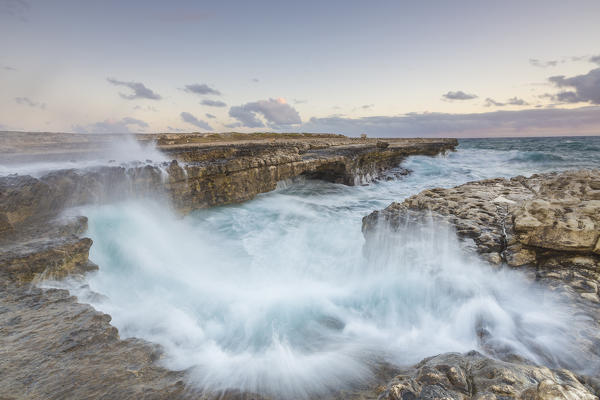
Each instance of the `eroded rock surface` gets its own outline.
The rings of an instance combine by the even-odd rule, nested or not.
[[[82,216],[74,218],[63,218],[59,220],[42,221],[21,227],[10,235],[0,240],[0,277],[10,281],[23,282],[39,281],[45,278],[61,278],[74,273],[81,273],[98,268],[88,260],[92,239],[79,237],[87,228],[87,218]]]
[[[83,273],[99,267],[87,260],[92,240],[82,237],[88,220],[84,217],[66,218],[60,215],[68,207],[146,196],[165,196],[183,214],[194,209],[249,200],[258,194],[275,189],[277,182],[302,175],[350,185],[368,181],[412,154],[433,155],[455,148],[457,140],[400,140],[352,139],[334,135],[284,135],[284,139],[268,134],[237,137],[207,137],[199,135],[143,135],[138,140],[155,142],[174,161],[159,164],[143,160],[132,165],[110,165],[80,170],[71,169],[56,171],[37,177],[16,175],[0,177],[0,398],[5,399],[158,399],[209,398],[187,389],[183,382],[184,372],[168,371],[160,366],[161,350],[143,340],[119,338],[117,329],[110,325],[110,317],[82,304],[63,290],[42,290],[33,285],[41,280]],[[0,155],[7,160],[33,162],[50,158],[58,160],[92,154],[100,147],[107,147],[115,137],[86,135],[14,133],[0,136]],[[221,393],[213,396],[224,399],[260,398],[248,393]]]
[[[588,358],[582,363],[597,371],[600,358],[600,311],[598,286],[600,277],[600,170],[581,170],[561,173],[552,173],[506,179],[494,179],[472,182],[452,188],[426,190],[399,203],[393,203],[384,210],[374,212],[363,219],[363,231],[367,239],[376,232],[380,223],[397,230],[406,224],[419,224],[432,219],[436,224],[450,224],[467,245],[472,242],[476,251],[493,264],[504,264],[527,272],[529,276],[571,303],[574,318],[582,318],[590,322],[584,327],[573,328],[568,337],[582,349]],[[566,370],[554,371],[521,363],[495,361],[474,353],[461,356],[456,354],[444,355],[425,360],[411,372],[397,378],[386,387],[385,399],[439,398],[458,399],[485,399],[508,398],[531,399],[591,399],[598,394],[598,380],[592,377],[577,377]]]
[[[91,306],[80,304],[64,290],[44,290],[0,279],[0,399],[169,399],[189,397],[182,380],[184,374],[161,368],[157,363],[161,356],[159,348],[139,339],[120,340],[117,329],[110,325],[110,316],[96,311]]]
[[[383,221],[394,226],[422,218],[430,214],[440,221],[452,223],[460,237],[473,239],[478,251],[487,259],[495,263],[505,262],[512,267],[530,266],[536,269],[539,278],[556,278],[562,282],[566,282],[582,296],[595,303],[599,302],[597,284],[600,274],[600,170],[582,170],[560,173],[534,175],[529,178],[495,179],[472,182],[454,188],[426,190],[399,203],[393,203],[383,211],[376,211],[363,219],[363,231],[367,234],[378,222]]]
[[[46,218],[57,214],[65,208],[85,204],[160,194],[166,196],[178,211],[186,213],[195,209],[246,201],[261,193],[275,190],[278,181],[304,176],[350,185],[360,184],[380,175],[383,171],[396,166],[406,157],[413,154],[434,155],[454,148],[457,144],[456,139],[389,139],[386,147],[374,139],[355,139],[336,136],[310,137],[252,140],[195,142],[204,138],[191,135],[174,135],[170,138],[157,137],[158,147],[171,161],[158,164],[140,162],[125,166],[106,166],[77,170],[71,169],[52,172],[37,178],[29,176],[14,176],[0,177],[0,235],[9,235],[15,226],[33,219]],[[32,154],[20,154],[33,162],[44,156],[43,148]],[[15,150],[5,143],[5,147],[13,151],[6,154],[18,160],[20,146]],[[56,144],[48,147],[47,151],[57,151]],[[5,156],[2,151],[6,149],[0,146],[0,155]]]
[[[448,353],[425,359],[413,368],[401,372],[383,389],[379,399],[384,400],[435,399],[461,400],[472,399],[484,400],[507,399],[538,400],[597,400],[594,385],[599,382],[578,377],[568,370],[555,370],[513,362],[509,363],[488,358],[479,353],[474,351],[464,354]]]

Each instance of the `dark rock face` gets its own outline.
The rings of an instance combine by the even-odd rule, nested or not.
[[[86,170],[77,170],[71,169],[52,172],[38,179],[30,176],[16,176],[0,177],[0,219],[8,222],[8,226],[3,231],[8,234],[21,225],[39,225],[39,222],[55,216],[68,207],[111,201],[133,197],[142,197],[155,192],[160,193],[162,182],[161,171],[155,167],[147,165],[139,167],[126,168],[122,167],[103,167]]]
[[[38,179],[28,176],[9,176],[0,178],[0,234],[10,234],[14,226],[36,219],[51,217],[72,206],[135,197],[163,195],[170,199],[175,208],[184,213],[200,208],[248,201],[258,194],[274,190],[279,181],[303,175],[349,185],[355,185],[380,175],[384,171],[397,165],[407,156],[413,154],[434,155],[454,148],[457,144],[456,139],[397,139],[384,149],[377,146],[375,142],[359,142],[347,138],[343,139],[318,139],[270,142],[191,145],[164,146],[164,152],[175,160],[160,166],[149,165],[102,167],[84,170],[63,170],[50,173]]]
[[[79,237],[87,228],[87,217],[77,217],[75,218],[64,218],[53,221],[40,221],[39,223],[22,226],[8,237],[3,238],[0,242],[0,278],[18,282],[25,282],[38,281],[45,278],[62,278],[70,274],[81,273],[98,268],[88,260],[89,250],[92,244],[92,239]]]
[[[110,325],[110,316],[96,311],[91,306],[80,304],[64,290],[42,290],[0,279],[0,335],[2,339],[0,349],[0,398],[5,399],[160,399],[191,398],[191,394],[185,392],[182,373],[165,370],[156,363],[161,357],[158,347],[137,339],[120,340],[117,329]]]
[[[433,399],[454,399],[458,400],[475,399],[506,399],[543,400],[572,399],[591,400],[598,399],[591,384],[567,370],[551,370],[545,367],[540,367],[517,363],[510,363],[494,360],[473,351],[465,354],[448,353],[425,359],[414,367],[400,373],[383,389],[379,399],[384,400]]]

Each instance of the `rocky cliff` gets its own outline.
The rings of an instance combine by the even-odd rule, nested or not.
[[[409,221],[417,222],[430,214],[439,222],[452,224],[461,238],[472,238],[481,256],[498,265],[503,262],[512,267],[529,267],[535,270],[538,278],[555,276],[562,282],[569,282],[582,298],[594,303],[599,303],[597,282],[600,277],[600,170],[583,170],[561,173],[554,173],[507,179],[493,179],[468,183],[454,188],[426,190],[399,203],[393,203],[383,211],[376,211],[363,219],[363,230],[367,236],[377,223],[384,222],[394,227]]]
[[[450,224],[468,247],[473,247],[485,259],[496,265],[504,265],[527,272],[531,278],[559,294],[570,303],[574,314],[591,322],[588,327],[568,333],[570,340],[584,350],[588,359],[579,361],[597,371],[600,358],[600,302],[598,286],[600,278],[600,170],[584,170],[504,179],[493,179],[468,183],[454,188],[426,190],[399,203],[393,203],[384,210],[374,212],[363,219],[363,231],[368,241],[380,227],[398,229],[407,224],[419,224],[433,220],[433,224]],[[551,372],[548,368],[532,367],[526,360],[494,361],[478,354],[449,354],[428,359],[390,382],[384,390],[383,399],[423,398],[484,399],[508,398],[531,399],[594,399],[600,388],[597,378],[590,376],[577,376],[565,370]]]
[[[384,141],[373,139],[354,139],[336,136],[279,138],[230,141],[230,139],[193,142],[196,137],[187,134],[157,137],[159,151],[171,161],[159,163],[143,160],[125,165],[105,166],[54,171],[38,178],[19,176],[0,177],[0,234],[11,231],[13,226],[58,214],[67,207],[97,202],[104,202],[126,198],[163,195],[169,198],[174,207],[183,213],[196,209],[250,200],[258,194],[274,190],[279,181],[302,176],[350,185],[365,183],[379,176],[383,171],[396,166],[406,157],[413,154],[433,155],[453,149],[457,144],[456,139],[392,139]],[[60,142],[47,144],[32,154],[29,148],[19,151],[24,144],[14,145],[5,155],[13,160],[35,162],[44,158],[44,151],[57,156]],[[81,147],[78,141],[68,156],[72,157],[90,154],[92,145]]]
[[[352,139],[334,135],[283,135],[261,134],[240,136],[160,135],[144,135],[138,140],[155,142],[169,162],[145,160],[120,166],[115,163],[81,169],[66,169],[35,176],[11,175],[0,178],[0,335],[3,339],[0,349],[0,397],[36,399],[86,398],[155,399],[199,398],[182,383],[184,372],[170,371],[160,367],[160,349],[140,339],[120,340],[117,329],[110,325],[110,317],[81,304],[65,290],[42,290],[31,285],[47,278],[61,278],[99,268],[87,259],[92,241],[82,236],[88,226],[86,217],[66,217],[60,213],[71,206],[113,201],[132,197],[163,196],[182,213],[201,208],[249,200],[258,194],[275,189],[278,181],[303,176],[351,185],[367,182],[400,163],[406,156],[414,154],[434,155],[455,148],[456,139],[408,139],[402,140]],[[17,163],[97,157],[115,138],[110,136],[14,133],[0,137],[0,154],[5,160]],[[248,394],[225,393],[220,398],[257,398]]]
[[[207,137],[195,135],[157,135],[151,138],[171,161],[162,164],[144,160],[136,164],[100,166],[83,170],[60,170],[39,176],[9,176],[0,179],[0,333],[4,339],[0,351],[0,398],[132,398],[167,399],[200,397],[184,384],[184,372],[160,368],[161,351],[156,346],[138,339],[121,340],[109,317],[80,303],[65,290],[42,290],[30,285],[48,277],[60,278],[99,268],[87,259],[92,240],[83,237],[87,218],[59,216],[62,210],[72,206],[141,196],[165,196],[183,214],[197,208],[243,201],[275,188],[278,181],[303,176],[351,185],[370,181],[411,154],[435,154],[454,148],[455,140],[368,140],[318,135],[275,137]],[[432,214],[437,222],[451,224],[466,241],[473,241],[475,247],[488,261],[530,271],[531,277],[567,295],[581,313],[598,322],[598,308],[600,173],[595,170],[475,182],[449,189],[431,189],[364,218],[363,229],[367,238],[380,222],[396,227],[406,223],[418,223]],[[600,384],[597,378],[534,365],[513,355],[502,362],[471,351],[465,354],[449,353],[429,358],[410,368],[395,372],[395,378],[382,387],[339,396],[347,398],[374,399],[596,399]],[[33,146],[29,136],[19,135],[10,148],[10,159],[34,161],[52,154],[54,158],[88,156],[107,138],[70,138],[64,135],[48,136]],[[575,333],[573,338],[588,350],[590,363],[600,358],[599,329]],[[246,393],[223,393],[220,398],[260,398]]]

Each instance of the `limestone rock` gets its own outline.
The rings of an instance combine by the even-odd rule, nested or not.
[[[87,218],[83,217],[74,218],[63,218],[58,220],[40,221],[35,224],[24,226],[7,237],[0,241],[0,278],[23,282],[29,282],[45,278],[61,278],[76,272],[83,272],[98,268],[88,260],[89,250],[92,244],[92,239],[78,237],[87,227]]]
[[[411,154],[433,155],[455,148],[456,139],[391,139],[383,144],[374,139],[352,139],[337,135],[242,135],[243,140],[232,135],[209,137],[198,135],[142,135],[140,141],[157,140],[159,147],[173,160],[164,164],[138,163],[75,170],[70,169],[51,172],[38,178],[14,175],[0,178],[0,362],[0,398],[55,399],[69,398],[144,399],[212,398],[195,392],[183,384],[184,372],[167,370],[158,365],[161,354],[158,347],[137,339],[120,340],[117,329],[110,325],[110,317],[80,303],[63,290],[41,290],[31,284],[45,278],[60,278],[98,268],[87,259],[92,240],[81,236],[87,228],[85,216],[68,219],[60,217],[62,211],[73,206],[114,201],[133,197],[162,196],[171,200],[176,209],[183,213],[199,208],[245,201],[275,188],[278,181],[301,175],[351,185],[359,184],[379,176]],[[109,144],[115,138],[110,135],[29,134],[8,133],[0,137],[0,156],[5,160],[21,161],[78,156]],[[214,398],[226,399],[261,398],[249,393],[217,393]]]
[[[362,140],[335,136],[300,136],[294,139],[222,141],[194,142],[185,135],[175,136],[159,147],[172,161],[161,164],[147,164],[140,162],[125,166],[107,166],[77,170],[72,169],[55,171],[37,178],[26,176],[0,177],[0,237],[28,220],[53,216],[68,207],[97,202],[105,202],[134,197],[163,196],[170,199],[177,210],[185,214],[195,209],[247,201],[259,194],[273,190],[279,181],[301,176],[350,185],[360,184],[381,176],[385,171],[397,166],[406,157],[413,154],[432,155],[453,149],[457,144],[456,139],[391,139],[385,142],[387,146],[378,145],[377,139]],[[42,151],[35,157],[42,158],[48,155]],[[10,134],[4,145],[10,146]],[[0,157],[5,149],[0,145]],[[12,158],[20,155],[9,153]]]
[[[454,188],[426,190],[399,203],[393,203],[384,210],[374,212],[363,219],[363,230],[366,236],[380,221],[397,227],[401,221],[415,220],[430,211],[435,217],[448,222],[454,226],[459,236],[473,239],[480,253],[490,260],[497,260],[497,253],[509,265],[515,267],[527,265],[540,266],[540,260],[566,253],[585,254],[594,257],[600,254],[600,202],[597,198],[600,181],[600,170],[583,170],[560,173],[554,173],[507,179],[494,179],[472,182]]]
[[[557,370],[517,363],[508,363],[486,357],[474,351],[465,354],[448,353],[425,359],[413,368],[401,372],[385,387],[379,399],[383,400],[430,399],[476,400],[495,399],[552,400],[562,399],[567,400],[598,400],[592,387],[583,383],[569,370]]]
[[[16,285],[0,278],[0,335],[2,342],[0,349],[0,399],[95,399],[99,398],[124,399],[171,399],[198,398],[191,393],[186,393],[182,372],[169,371],[159,366],[160,349],[142,340],[136,339],[120,340],[117,329],[110,325],[110,316],[96,311],[89,305],[80,304],[64,290],[43,290],[27,285]]]
[[[600,210],[598,200],[598,189],[600,185],[600,170],[582,170],[503,179],[494,179],[472,182],[454,188],[426,190],[399,203],[392,203],[386,209],[374,212],[363,219],[363,231],[368,242],[378,234],[376,227],[380,224],[396,229],[405,224],[421,223],[431,215],[437,223],[451,224],[465,244],[472,241],[483,258],[495,264],[502,263],[525,272],[527,276],[554,292],[574,310],[578,317],[590,321],[590,325],[569,331],[570,339],[589,356],[586,365],[597,364],[600,359],[600,255],[598,251],[598,242],[600,234]],[[581,398],[579,392],[574,394],[565,387],[538,380],[539,388],[525,392],[505,393],[506,397],[527,398]],[[489,396],[501,397],[500,385],[497,391],[490,390]]]
[[[589,252],[594,250],[600,236],[600,201],[576,199],[569,201],[550,201],[539,199],[525,202],[513,214],[515,232],[519,241],[525,245],[561,251],[578,251]]]

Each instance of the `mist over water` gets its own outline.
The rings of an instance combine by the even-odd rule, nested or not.
[[[159,164],[170,160],[154,147],[154,143],[142,144],[130,135],[120,135],[107,144],[100,145],[96,148],[91,148],[78,153],[58,155],[56,160],[45,160],[25,161],[8,163],[4,160],[0,160],[0,176],[6,176],[11,174],[28,175],[38,178],[50,172],[65,169],[85,169],[106,166],[116,166],[133,167],[142,164]]]
[[[453,186],[470,180],[599,165],[598,152],[582,150],[583,146],[596,146],[599,138],[578,139],[580,147],[570,150],[542,142],[463,141],[457,152],[437,157],[411,157],[402,165],[415,171],[406,178],[353,187],[314,181],[297,181],[280,185],[279,189],[243,204],[198,211],[180,219],[164,204],[148,200],[90,207],[83,213],[89,217],[89,236],[95,241],[89,256],[101,269],[87,276],[87,287],[75,282],[62,283],[81,299],[110,314],[122,337],[140,337],[164,346],[166,367],[187,370],[191,384],[210,391],[243,390],[293,398],[309,397],[370,381],[384,363],[404,367],[441,352],[477,350],[497,356],[514,352],[534,362],[580,369],[586,367],[577,364],[578,351],[566,333],[580,322],[561,301],[514,270],[494,269],[463,248],[452,230],[434,222],[392,232],[382,225],[367,245],[361,232],[361,218],[367,214],[429,187]]]

